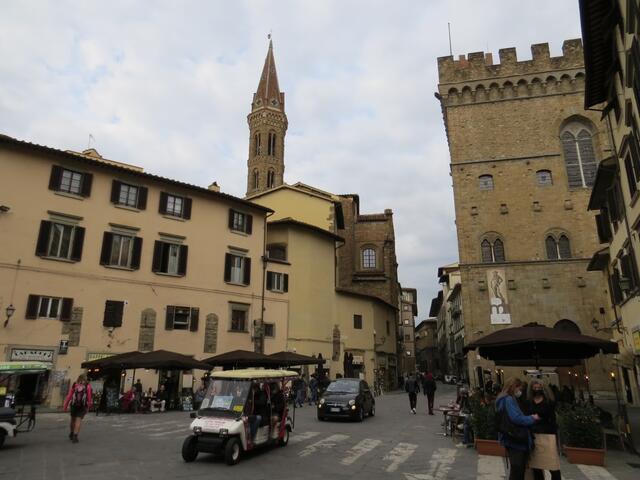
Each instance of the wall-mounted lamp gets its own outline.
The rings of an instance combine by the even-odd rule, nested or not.
[[[7,306],[5,311],[6,315],[6,319],[3,325],[5,327],[7,327],[8,324],[10,319],[13,315],[14,314],[16,309],[15,308],[11,303],[9,306]]]
[[[591,322],[591,324],[593,328],[596,332],[605,331],[609,332],[613,329],[610,327],[600,327],[600,322],[595,318],[593,318]]]

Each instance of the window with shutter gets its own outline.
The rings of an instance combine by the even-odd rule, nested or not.
[[[610,242],[612,238],[610,225],[607,214],[605,215],[606,210],[601,210],[600,214],[596,215],[596,223],[598,236],[600,243],[606,243]]]
[[[36,319],[38,315],[40,296],[31,294],[28,297],[27,306],[25,316],[26,319]]]
[[[85,228],[74,225],[48,221],[42,221],[36,249],[36,255],[46,257],[72,260],[77,262],[81,259]]]
[[[243,333],[248,331],[248,318],[249,306],[245,304],[230,303],[230,325],[229,330],[233,332],[243,332]]]
[[[274,338],[275,336],[275,324],[271,323],[265,323],[263,324],[264,330],[264,336],[270,338]]]
[[[630,196],[633,197],[637,191],[637,181],[635,173],[633,168],[631,155],[627,154],[624,159],[625,170]]]
[[[178,276],[182,276],[186,275],[188,247],[184,245],[161,241],[156,241],[154,247],[154,255],[152,267],[152,271],[156,273],[161,273]]]
[[[287,291],[285,287],[285,279],[286,275],[282,273],[278,272],[267,272],[267,289],[271,291],[279,292],[283,292]]]
[[[124,307],[124,301],[107,300],[105,303],[104,317],[103,322],[104,327],[112,328],[121,327],[122,323]]]

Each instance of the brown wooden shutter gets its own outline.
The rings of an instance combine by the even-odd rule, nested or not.
[[[233,209],[229,209],[228,222],[228,227],[233,230],[234,224],[234,211]]]
[[[62,306],[61,311],[60,320],[66,322],[71,320],[72,311],[73,305],[74,302],[72,298],[63,298],[62,301]]]
[[[147,205],[148,189],[149,188],[143,187],[139,187],[138,194],[137,204],[137,208],[141,210],[145,210]]]
[[[199,308],[191,308],[190,321],[189,330],[194,332],[198,330],[199,320]]]
[[[28,299],[27,306],[25,316],[26,319],[36,319],[38,314],[38,309],[40,297],[41,296],[29,294]]]
[[[183,212],[182,217],[185,219],[190,219],[191,217],[192,203],[192,199],[184,196],[183,201]]]
[[[186,275],[187,268],[188,250],[188,246],[184,245],[180,245],[179,254],[178,275],[182,275],[182,276]]]
[[[164,214],[168,213],[167,212],[166,207],[167,209],[168,194],[165,192],[161,192],[160,195],[159,209],[159,213]]]
[[[247,234],[251,234],[252,232],[252,215],[246,214],[246,232]]]
[[[272,290],[273,288],[273,272],[268,271],[267,273],[266,280],[266,289],[268,290]]]
[[[105,303],[105,310],[103,322],[103,326],[108,327],[122,327],[122,322],[124,306],[124,301],[119,301],[107,300]]]
[[[42,220],[40,226],[39,236],[38,237],[35,254],[38,256],[47,256],[47,249],[49,241],[52,222],[44,220]]]
[[[250,284],[251,272],[251,259],[248,257],[244,257],[244,277],[243,282],[246,286]]]
[[[60,187],[62,177],[63,169],[62,167],[57,165],[53,165],[50,177],[49,185],[49,189],[57,191]]]
[[[113,234],[110,232],[104,232],[100,258],[100,265],[110,265],[110,259],[113,240]]]
[[[112,183],[111,196],[111,200],[110,198],[111,203],[117,204],[119,203],[120,193],[122,183],[116,180],[113,180]]]
[[[89,197],[91,193],[93,175],[89,173],[84,173],[83,175],[82,173],[82,178],[81,195],[84,197]]]
[[[284,292],[288,292],[288,284],[289,276],[288,274],[284,274],[283,285],[283,290]]]
[[[154,246],[153,258],[152,265],[152,272],[161,272],[162,268],[162,255],[164,243],[160,241],[155,241]]]
[[[168,330],[173,330],[173,326],[175,311],[175,306],[167,306],[166,308],[166,312],[165,329]]]
[[[134,237],[133,241],[132,256],[131,263],[130,267],[135,270],[140,269],[141,254],[143,238],[139,237]]]
[[[76,226],[74,229],[74,233],[73,246],[71,254],[70,259],[74,261],[80,261],[82,257],[83,244],[84,240],[85,232],[85,228]]]
[[[603,209],[600,214],[596,215],[596,221],[598,236],[601,243],[608,243],[612,238],[612,234],[607,212],[606,209]]]
[[[233,260],[233,255],[229,253],[226,253],[225,258],[224,277],[224,281],[226,282],[230,282],[231,280],[231,268]]]

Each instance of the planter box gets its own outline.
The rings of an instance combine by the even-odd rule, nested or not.
[[[563,450],[569,462],[573,464],[580,464],[604,466],[605,453],[605,449],[593,449],[573,447],[563,446]]]
[[[482,455],[501,456],[506,456],[506,452],[504,448],[497,440],[475,439],[475,447],[478,453]]]

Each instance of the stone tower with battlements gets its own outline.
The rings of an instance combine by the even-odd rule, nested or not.
[[[437,96],[441,104],[451,158],[450,172],[453,184],[466,343],[505,327],[515,327],[534,322],[553,328],[571,329],[589,335],[606,335],[594,331],[591,325],[593,317],[603,322],[600,312],[610,306],[608,287],[602,280],[600,273],[587,271],[591,257],[600,247],[593,216],[587,209],[598,162],[608,155],[608,134],[600,120],[600,113],[584,110],[584,66],[582,42],[578,39],[564,41],[561,56],[551,57],[548,44],[532,45],[532,60],[518,61],[515,48],[500,49],[500,63],[494,63],[491,53],[478,52],[458,57],[446,56],[438,59],[439,81]],[[605,359],[590,359],[584,366],[560,369],[560,381],[568,384],[570,371],[574,384],[587,391],[585,375],[589,375],[591,389],[601,393],[609,388]],[[471,384],[478,384],[484,371],[494,372],[496,366],[471,352],[466,358]],[[505,376],[522,374],[521,368],[507,371]]]
[[[274,58],[272,41],[270,39],[268,50],[259,84],[251,105],[251,113],[247,116],[250,132],[247,186],[247,196],[279,186],[283,184],[284,164],[284,139],[288,125],[287,117],[285,112],[284,93],[280,91]]]

